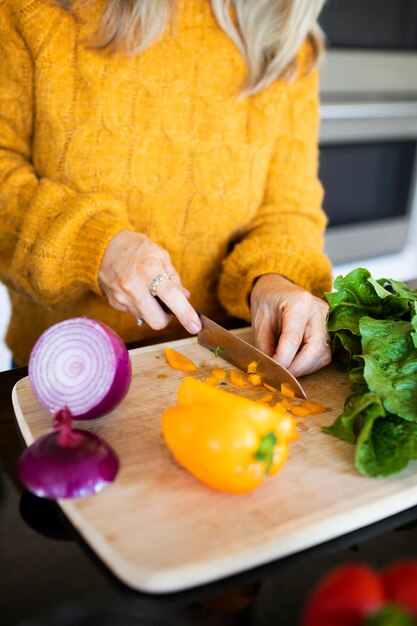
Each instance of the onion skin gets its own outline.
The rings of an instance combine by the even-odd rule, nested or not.
[[[40,497],[52,499],[79,498],[98,493],[115,479],[119,468],[119,461],[115,452],[108,444],[92,433],[77,429],[71,430],[59,429],[41,437],[25,450],[17,462],[17,475],[21,483],[31,492]],[[68,443],[71,438],[73,443]],[[66,436],[62,437],[64,431]]]
[[[111,328],[104,324],[86,317],[80,317],[59,322],[45,331],[37,341],[31,353],[29,364],[29,378],[34,393],[39,403],[52,414],[67,406],[71,411],[76,420],[96,419],[113,410],[127,394],[131,381],[132,374],[129,354],[123,341]]]

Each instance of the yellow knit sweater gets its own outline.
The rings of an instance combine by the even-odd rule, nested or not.
[[[97,24],[99,8],[83,8],[77,20],[59,8],[41,0],[0,0],[0,278],[8,287],[12,303],[12,317],[6,340],[19,364],[26,363],[35,340],[49,325],[68,317],[86,315],[106,322],[128,342],[153,334],[149,327],[139,329],[133,316],[112,309],[103,296],[96,277],[107,242],[123,227],[142,232],[169,252],[196,309],[220,320],[225,313],[250,320],[247,298],[256,275],[276,271],[317,295],[330,287],[331,267],[322,252],[325,217],[321,209],[322,191],[317,178],[317,138],[318,122],[317,75],[303,70],[309,50],[305,44],[298,55],[301,76],[290,85],[280,81],[255,96],[240,100],[236,97],[245,74],[245,63],[239,52],[217,24],[207,0],[181,0],[175,25],[146,52],[130,58],[120,53],[111,56],[92,50],[85,43]]]

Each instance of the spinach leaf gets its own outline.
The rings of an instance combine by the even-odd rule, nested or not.
[[[324,294],[329,306],[329,311],[327,323],[327,327],[329,331],[334,331],[343,329],[348,330],[355,335],[359,335],[359,323],[362,316],[379,310],[381,300],[375,291],[375,288],[367,281],[371,276],[367,269],[359,268],[349,273],[346,277],[338,276],[334,282],[335,291]]]
[[[343,412],[332,425],[322,429],[327,433],[356,445],[355,464],[360,472],[368,476],[385,476],[403,469],[410,460],[417,459],[417,290],[411,290],[402,282],[384,278],[375,280],[365,268],[357,268],[344,277],[337,277],[334,284],[335,291],[324,295],[329,305],[327,324],[336,358],[348,372],[352,392],[346,399]]]
[[[345,329],[356,335],[360,334],[359,324],[362,317],[367,315],[376,318],[402,319],[412,308],[414,303],[417,299],[417,291],[409,290],[405,284],[389,279],[374,280],[367,269],[359,268],[349,273],[346,277],[338,276],[334,282],[335,292],[326,293],[325,297],[330,306],[328,317],[328,331],[334,331]],[[390,286],[388,290],[384,285]]]
[[[411,290],[405,283],[389,278],[382,278],[375,281],[372,277],[367,280],[373,284],[377,282],[380,285],[385,288],[388,293],[404,297],[411,302],[415,301],[417,298],[417,290]]]
[[[348,376],[352,389],[356,393],[366,393],[368,390],[366,381],[364,377],[364,365],[362,360],[362,363],[356,366],[352,366],[349,371]],[[359,360],[359,356],[355,356],[355,360]]]
[[[348,369],[354,356],[360,354],[361,350],[361,341],[360,337],[353,334],[347,330],[342,329],[334,333],[332,339],[332,347],[334,352],[337,357],[336,362],[341,368],[343,370]]]
[[[409,420],[417,421],[417,350],[414,345],[411,335],[413,328],[411,322],[384,320],[376,320],[365,316],[360,323],[360,330],[362,337],[362,353],[365,365],[364,370],[364,377],[370,390],[381,398],[387,411]]]
[[[358,437],[355,455],[355,465],[362,474],[373,477],[384,477],[403,470],[411,460],[417,460],[417,424],[405,420],[393,415],[388,414],[383,418],[374,419],[370,418]]]
[[[374,420],[385,415],[385,410],[378,396],[372,393],[358,394],[353,393],[349,395],[345,403],[343,412],[330,427],[323,427],[322,431],[354,444],[358,438],[358,434],[363,432],[364,423],[369,428]]]
[[[411,335],[415,347],[417,348],[417,302],[414,303],[414,308],[415,314],[412,318],[411,322],[414,330]]]

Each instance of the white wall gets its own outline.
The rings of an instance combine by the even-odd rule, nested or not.
[[[395,254],[376,258],[366,259],[349,263],[334,266],[334,277],[340,274],[344,275],[356,267],[363,267],[368,269],[375,278],[391,278],[402,281],[405,281],[417,278],[417,239],[415,245],[407,247],[404,251],[399,254]]]

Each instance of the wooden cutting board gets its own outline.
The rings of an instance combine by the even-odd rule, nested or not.
[[[297,420],[301,438],[292,444],[291,457],[282,471],[254,492],[244,495],[228,495],[213,491],[176,464],[163,441],[160,425],[162,410],[175,403],[178,384],[186,374],[170,369],[164,355],[164,345],[170,345],[193,360],[198,365],[197,378],[204,379],[215,366],[227,369],[233,368],[191,339],[132,350],[133,379],[128,395],[117,409],[103,418],[82,423],[81,427],[97,433],[114,447],[121,459],[121,470],[115,482],[101,493],[84,499],[59,501],[60,506],[83,538],[116,576],[132,588],[148,592],[172,592],[215,580],[265,563],[315,545],[366,525],[417,504],[417,473],[413,467],[391,478],[380,480],[364,478],[353,466],[353,446],[322,433],[321,426],[330,424],[340,412],[350,387],[345,376],[331,366],[302,380],[307,396],[329,407],[325,413]],[[20,429],[28,445],[51,427],[50,415],[38,405],[26,377],[18,382],[13,391],[13,403]],[[229,384],[224,388],[256,399],[267,392],[254,386],[240,390]],[[250,331],[242,329],[235,333],[248,339]]]

